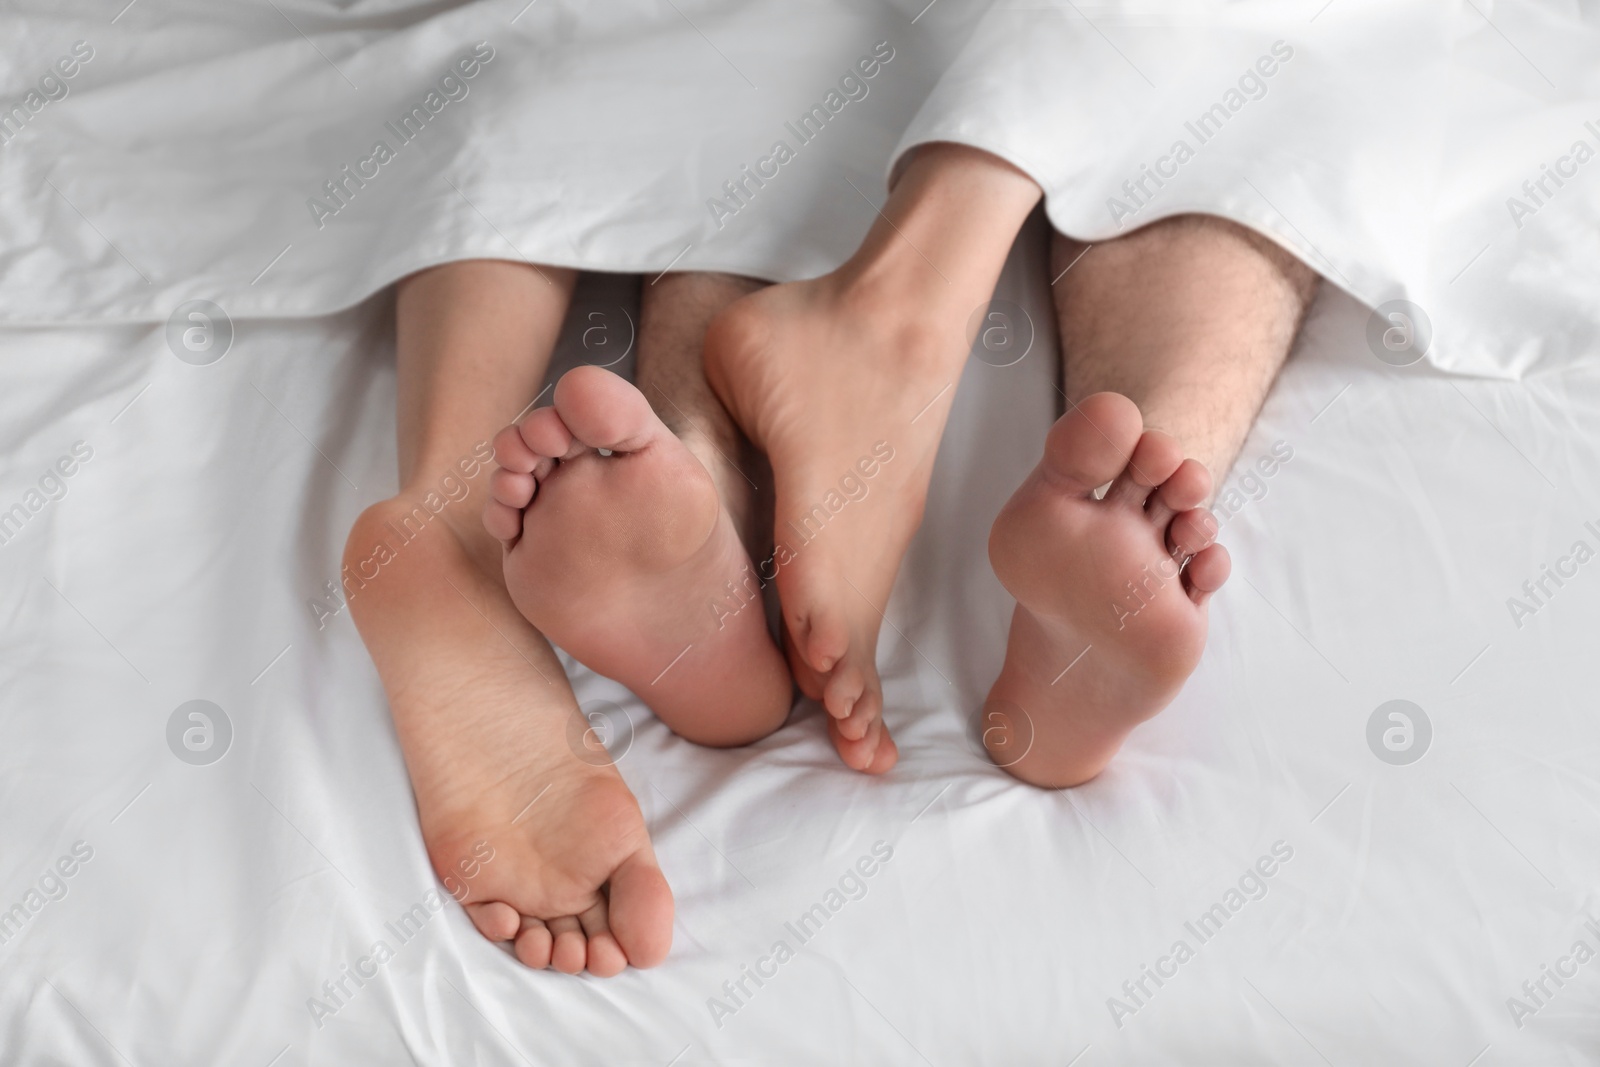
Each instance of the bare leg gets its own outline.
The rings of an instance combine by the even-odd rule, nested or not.
[[[1041,195],[1033,181],[992,156],[952,144],[924,147],[907,167],[862,247],[839,271],[815,280],[767,288],[739,300],[713,322],[706,339],[706,375],[740,426],[771,461],[775,484],[775,560],[790,666],[806,695],[822,700],[830,715],[830,734],[847,766],[877,774],[893,766],[897,753],[881,720],[882,694],[875,664],[879,628],[900,564],[923,513],[934,457],[968,348],[967,323],[990,298],[1016,233]]]
[[[1147,429],[1162,430],[1180,441],[1186,454],[1206,465],[1216,485],[1226,475],[1285,359],[1320,280],[1316,273],[1266,238],[1218,217],[1190,215],[1164,220],[1116,240],[1089,247],[1057,233],[1053,242],[1053,278],[1076,261],[1053,289],[1062,339],[1066,395],[1075,403],[1098,391],[1118,392],[1137,403]]]
[[[628,685],[672,730],[697,743],[720,746],[742,745],[770,733],[786,721],[793,684],[767,628],[758,572],[745,545],[756,541],[753,481],[736,459],[748,448],[704,380],[701,352],[706,323],[720,307],[757,284],[723,276],[679,275],[645,287],[639,351],[639,389],[606,370],[587,366],[570,372],[557,384],[553,407],[537,410],[495,438],[499,464],[484,525],[506,544],[505,577],[516,606],[565,650],[591,669]]]
[[[661,419],[706,468],[750,555],[764,561],[771,551],[771,503],[770,468],[735,423],[707,382],[703,357],[706,331],[715,315],[740,297],[765,287],[765,283],[735,275],[696,272],[669,274],[643,288],[636,383]]]
[[[1099,774],[1134,726],[1166,707],[1198,663],[1206,633],[1206,601],[1228,576],[1227,552],[1213,543],[1217,523],[1204,508],[1215,482],[1230,466],[1295,337],[1318,280],[1313,272],[1262,238],[1218,218],[1189,216],[1162,222],[1088,250],[1063,237],[1056,240],[1057,273],[1083,256],[1056,286],[1070,409],[1051,431],[1042,462],[1003,510],[991,534],[990,553],[997,574],[1018,599],[1004,667],[986,706],[986,741],[995,760],[1019,778],[1045,786],[1075,785]],[[1100,501],[1091,492],[1108,482],[1112,486]]]
[[[578,760],[568,742],[585,728],[561,667],[545,640],[516,612],[501,578],[500,546],[483,531],[478,514],[492,464],[488,438],[538,390],[572,288],[572,273],[495,261],[470,261],[426,271],[401,282],[398,300],[398,422],[401,492],[360,515],[347,542],[344,574],[352,615],[383,680],[417,798],[422,830],[435,869],[487,937],[515,941],[518,957],[531,966],[607,974],[660,962],[671,944],[672,898],[655,860],[636,802],[612,766]]]

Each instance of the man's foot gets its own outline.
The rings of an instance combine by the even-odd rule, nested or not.
[[[882,694],[875,661],[878,636],[897,571],[923,514],[933,463],[965,354],[961,324],[942,308],[931,314],[922,295],[892,293],[880,282],[845,281],[843,272],[811,281],[772,286],[735,302],[712,323],[705,344],[707,377],[733,417],[772,463],[776,498],[773,563],[782,608],[790,663],[803,692],[826,705],[831,735],[846,765],[880,774],[894,766],[898,753],[881,720]]]
[[[1003,509],[990,534],[989,553],[996,575],[1017,600],[1004,667],[985,706],[984,742],[995,761],[1021,780],[1050,788],[1077,785],[1099,774],[1135,725],[1155,715],[1174,698],[1199,661],[1207,631],[1206,601],[1226,580],[1231,566],[1225,549],[1213,542],[1218,524],[1202,505],[1211,490],[1205,466],[1184,457],[1176,439],[1158,431],[1145,432],[1138,408],[1120,393],[1098,393],[1085,399],[1051,428],[1042,460]],[[1092,492],[1111,482],[1102,500]]]
[[[766,627],[759,579],[705,468],[657,417],[642,394],[624,379],[598,367],[581,367],[568,372],[556,386],[553,406],[536,410],[494,439],[497,462],[483,523],[505,546],[504,574],[512,599],[530,622],[590,669],[630,687],[672,730],[697,743],[721,747],[750,743],[783,725],[790,707],[792,682]]]
[[[657,864],[637,804],[614,767],[575,759],[567,740],[581,717],[558,660],[517,615],[501,583],[476,565],[447,514],[433,517],[412,501],[398,497],[367,509],[353,527],[345,554],[351,613],[383,680],[417,799],[421,828],[434,869],[483,934],[496,942],[515,939],[516,954],[525,965],[610,976],[629,964],[646,968],[664,960],[671,943],[673,900]]]

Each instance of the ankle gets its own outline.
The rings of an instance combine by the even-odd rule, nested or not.
[[[961,145],[938,143],[921,147],[897,180],[889,200],[862,246],[838,272],[852,284],[880,284],[966,298],[976,291],[990,294],[1019,231],[1043,193],[1030,177],[997,156]]]
[[[500,564],[499,545],[478,525],[479,538],[464,536],[460,527],[477,519],[476,509],[469,507],[470,495],[458,501],[429,497],[425,491],[402,491],[395,496],[370,505],[357,518],[348,535],[342,561],[341,580],[354,609],[355,592],[382,585],[385,574],[411,568],[393,564],[417,554],[425,543],[431,556],[441,553],[460,559],[462,565],[498,577]]]

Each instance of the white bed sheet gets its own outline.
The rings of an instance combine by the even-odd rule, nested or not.
[[[9,506],[81,440],[93,455],[1,551],[0,912],[22,902],[61,856],[93,851],[0,948],[0,1063],[15,1064],[675,1063],[1184,1064],[1580,1064],[1600,1061],[1600,962],[1590,962],[1517,1025],[1506,1000],[1568,953],[1600,910],[1600,720],[1595,715],[1600,562],[1588,562],[1518,628],[1505,601],[1600,526],[1600,372],[1594,361],[1509,384],[1380,365],[1366,348],[1367,309],[1329,288],[1244,448],[1240,470],[1281,442],[1293,454],[1223,526],[1235,563],[1202,665],[1173,707],[1137,732],[1107,774],[1077,791],[1045,792],[1014,783],[975,751],[968,721],[999,662],[1010,603],[983,563],[988,522],[1034,458],[1055,406],[1041,239],[1032,230],[1001,285],[1040,325],[1036,350],[1014,367],[968,366],[938,463],[930,506],[890,605],[880,655],[901,764],[880,781],[841,768],[810,703],[772,738],[741,752],[703,751],[674,738],[619,687],[577,671],[579,699],[623,704],[637,727],[620,767],[639,797],[679,903],[674,952],[662,968],[600,981],[529,972],[480,938],[451,901],[402,944],[385,925],[436,892],[379,682],[345,612],[319,630],[314,610],[354,515],[394,487],[392,314],[386,294],[324,319],[243,321],[227,358],[202,368],[175,359],[157,326],[113,325],[5,330],[0,412],[0,507]],[[1434,736],[1421,761],[1393,767],[1368,750],[1367,719],[1392,698],[1425,708]],[[223,707],[235,736],[220,762],[192,767],[168,750],[168,718],[194,698]],[[1186,930],[1277,843],[1293,855],[1205,945]],[[803,946],[788,928],[881,841],[893,855]],[[314,1020],[308,1001],[384,938],[396,954],[331,1017]],[[1129,1015],[1107,1004],[1182,937],[1196,953]],[[784,939],[798,952],[737,1003],[722,990]],[[580,309],[627,302],[627,284],[586,286]]]
[[[900,152],[933,140],[965,141],[1010,159],[1042,185],[1055,228],[1089,242],[1111,239],[1160,218],[1192,211],[1229,217],[1275,239],[1348,293],[1375,307],[1403,299],[1433,362],[1464,374],[1512,378],[1535,368],[1553,370],[1593,355],[1600,318],[1600,259],[1593,255],[1593,221],[1600,216],[1600,183],[1584,176],[1600,152],[1600,20],[1592,4],[1505,0],[1489,3],[1154,0],[994,0],[902,139]]]
[[[720,269],[780,280],[819,275],[842,262],[874,219],[896,144],[965,141],[1014,160],[1043,186],[1056,228],[1094,242],[1179,211],[1224,215],[1269,235],[1370,306],[1406,299],[1431,361],[1468,374],[1509,378],[1582,360],[1600,340],[1600,263],[1592,241],[1600,184],[1600,23],[1591,4],[1542,0],[1442,3],[1425,0],[1095,0],[806,0],[487,0],[477,3],[400,0],[135,4],[108,20],[100,0],[53,0],[0,10],[0,166],[0,322],[161,321],[187,300],[206,299],[235,317],[310,316],[346,308],[407,273],[438,262],[488,255],[597,270]],[[77,73],[41,97],[57,61]],[[808,136],[797,127],[814,107],[825,124]],[[399,128],[411,113],[427,119],[414,137]]]

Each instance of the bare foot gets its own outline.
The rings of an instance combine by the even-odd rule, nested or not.
[[[898,752],[881,719],[882,694],[875,661],[880,626],[900,563],[922,518],[935,455],[965,352],[960,340],[965,325],[940,311],[924,316],[928,301],[902,299],[870,281],[847,280],[842,273],[810,281],[774,286],[741,298],[713,321],[705,343],[706,376],[734,418],[772,463],[776,498],[773,569],[782,605],[789,661],[802,690],[825,703],[831,735],[846,765],[880,774],[894,766]],[[918,311],[910,316],[889,313],[903,306]]]
[[[346,550],[347,573],[362,576],[349,607],[383,680],[416,795],[422,831],[433,867],[485,936],[497,941],[515,940],[516,956],[528,966],[605,976],[662,962],[671,946],[673,900],[658,866],[636,802],[614,767],[575,759],[566,738],[579,712],[558,661],[546,645],[517,615],[500,580],[477,566],[447,513],[429,521],[416,502],[397,497],[366,509],[353,527]]]
[[[561,377],[551,407],[536,410],[495,438],[497,462],[483,523],[505,546],[504,575],[514,603],[535,626],[590,669],[627,685],[677,733],[700,744],[730,746],[750,743],[783,725],[790,707],[792,682],[766,627],[756,573],[706,469],[655,415],[645,397],[627,381],[601,368],[579,367]]]
[[[1184,457],[1176,439],[1158,431],[1145,432],[1137,406],[1119,393],[1097,393],[1058,420],[1047,438],[1043,459],[1003,509],[991,532],[989,552],[996,575],[1017,600],[1004,667],[985,706],[985,743],[995,761],[1021,780],[1052,788],[1080,784],[1101,772],[1132,728],[1170,704],[1199,661],[1207,634],[1206,602],[1229,576],[1227,550],[1213,543],[1218,523],[1201,505],[1210,493],[1210,476],[1202,464]],[[1094,499],[1093,490],[1109,482],[1104,499]]]

